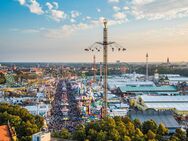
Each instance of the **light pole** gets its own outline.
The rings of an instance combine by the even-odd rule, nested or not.
[[[92,51],[92,52],[96,50],[96,51],[100,52],[101,49],[103,49],[103,69],[104,73],[103,86],[103,103],[102,116],[103,118],[107,116],[108,112],[107,114],[107,90],[108,92],[107,85],[107,78],[108,74],[107,76],[108,70],[108,47],[112,47],[111,48],[113,52],[116,48],[119,51],[125,51],[126,49],[121,47],[121,46],[114,42],[108,42],[108,32],[107,23],[108,23],[106,19],[104,19],[103,25],[104,23],[103,34],[103,42],[97,42],[92,45],[88,48],[85,49],[85,51]],[[101,48],[102,45],[103,48]],[[100,44],[101,46],[99,46]]]

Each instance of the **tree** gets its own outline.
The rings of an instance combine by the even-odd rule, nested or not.
[[[131,138],[128,136],[123,136],[122,139],[122,141],[131,141]]]
[[[15,128],[17,136],[22,140],[27,140],[33,134],[39,131],[42,126],[43,126],[43,122],[41,122],[40,123],[40,128],[35,122],[35,116],[30,114],[26,109],[19,107],[21,106],[16,106],[8,104],[0,103],[0,124],[7,124],[7,121],[9,121],[11,126]],[[41,121],[43,121],[43,118],[41,117],[40,116]],[[39,117],[36,117],[37,120]]]
[[[140,120],[139,119],[135,119],[134,118],[133,123],[136,128],[142,129],[142,124]]]
[[[152,130],[148,130],[147,135],[148,140],[151,140],[155,139],[156,135],[153,131],[152,133]]]
[[[20,141],[31,141],[32,139],[32,137],[30,136],[24,136],[22,137],[21,137]]]
[[[129,132],[128,131],[125,125],[122,121],[120,121],[115,124],[117,125],[116,128],[119,133],[121,137],[122,136],[128,135]]]
[[[134,107],[136,103],[134,99],[130,99],[129,103],[130,105],[130,107]]]
[[[59,132],[55,131],[52,133],[52,137],[58,138],[59,136]]]
[[[69,139],[71,135],[69,131],[67,129],[63,128],[60,133],[60,137],[64,139]]]
[[[142,125],[139,120],[136,120],[132,121],[127,117],[116,117],[113,119],[108,117],[100,120],[90,122],[85,125],[79,125],[73,133],[72,135],[73,139],[80,141],[108,141],[147,141],[166,141],[168,140],[164,137],[168,132],[168,131],[163,124],[160,124],[159,127],[157,125],[153,120],[145,121]],[[176,132],[168,141],[186,141],[186,133],[181,130],[182,129],[177,129]],[[138,123],[139,125],[135,124]]]
[[[107,135],[107,132],[106,131],[102,131],[101,129],[101,131],[97,133],[97,136],[96,141],[106,141],[107,136],[106,138]]]
[[[171,136],[169,141],[179,141],[181,140],[177,137],[173,135],[174,136]]]
[[[139,128],[136,128],[135,135],[137,137],[143,137],[144,136],[142,132],[141,132]]]
[[[132,140],[137,141],[145,141],[144,136],[140,129],[138,128],[136,128],[135,132],[135,136],[132,137]]]
[[[156,133],[157,129],[158,128],[156,123],[154,122],[156,121],[150,120],[149,121],[145,121],[143,124],[142,129],[143,133],[145,134],[150,130],[155,133]]]
[[[107,116],[106,121],[107,128],[106,126],[107,130],[114,128],[115,128],[116,124],[114,119],[112,118],[108,118]]]
[[[0,84],[5,84],[6,82],[6,81],[5,77],[3,73],[0,73]]]
[[[122,118],[122,121],[126,124],[129,122],[131,122],[130,118],[127,116],[126,116]]]
[[[126,125],[126,127],[128,131],[129,136],[131,136],[135,134],[135,128],[133,123],[132,122],[128,122]]]
[[[162,136],[167,134],[168,133],[168,129],[163,125],[165,124],[159,124],[159,126],[157,130],[157,134],[162,135]]]
[[[115,141],[119,141],[120,137],[119,132],[115,129],[110,129],[108,132],[108,139],[111,140]]]
[[[86,139],[86,135],[85,126],[84,125],[80,125],[80,127],[79,125],[73,134],[73,139],[80,141],[82,141]]]
[[[90,140],[94,140],[97,136],[97,131],[96,130],[91,128],[92,129],[89,129],[87,138]]]
[[[42,127],[44,124],[44,118],[38,115],[35,116],[35,121],[36,125],[40,128],[42,128]]]
[[[174,135],[176,137],[178,137],[181,141],[185,141],[186,139],[186,132],[182,131],[179,127],[177,130],[176,128],[176,131]]]
[[[116,123],[117,125],[117,123],[122,121],[121,117],[119,116],[115,116],[114,119]]]
[[[16,127],[17,125],[18,127],[21,121],[21,118],[18,116],[11,116],[11,120],[10,118],[9,120],[11,124],[11,125]]]

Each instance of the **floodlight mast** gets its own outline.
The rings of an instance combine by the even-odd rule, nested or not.
[[[103,118],[107,117],[108,113],[107,98],[107,93],[108,89],[107,84],[108,68],[108,47],[112,47],[111,48],[113,52],[115,48],[119,51],[126,51],[126,49],[121,47],[121,46],[114,42],[108,42],[108,32],[107,23],[108,23],[106,19],[104,19],[103,24],[104,24],[103,33],[103,42],[97,42],[92,45],[88,48],[85,49],[85,51],[92,51],[92,52],[96,49],[99,53],[102,48],[100,47],[98,47],[98,45],[102,45],[103,47],[103,69],[104,73],[103,86],[103,101],[102,114],[102,118]],[[97,44],[97,48],[96,46]]]

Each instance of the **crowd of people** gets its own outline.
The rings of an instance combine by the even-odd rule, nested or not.
[[[84,122],[83,121],[81,117],[81,111],[79,107],[78,102],[76,99],[76,93],[75,89],[72,84],[71,81],[67,80],[62,80],[58,83],[54,100],[52,104],[52,115],[51,119],[49,123],[49,129],[54,130],[60,130],[63,128],[65,128],[69,130],[69,131],[73,131],[77,125],[78,125]]]

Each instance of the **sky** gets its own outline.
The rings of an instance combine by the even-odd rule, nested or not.
[[[92,62],[93,55],[96,55],[96,62],[102,62],[102,52],[85,52],[84,49],[90,47],[93,43],[103,40],[103,20],[108,19],[108,29],[109,41],[114,41],[123,47],[127,49],[125,52],[111,52],[110,47],[108,57],[109,62],[114,62],[119,59],[122,62],[143,62],[147,52],[149,55],[149,61],[154,62],[165,62],[169,56],[171,62],[175,62],[188,61],[188,0],[0,0],[0,62]]]

